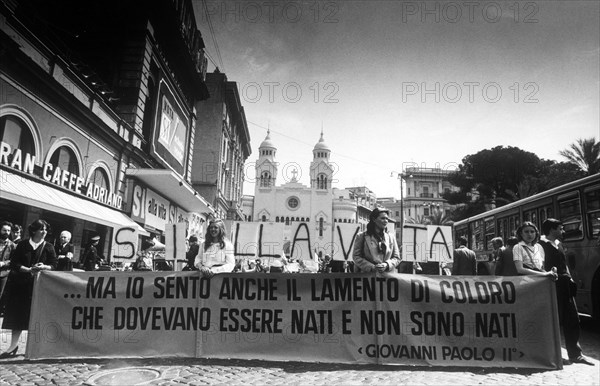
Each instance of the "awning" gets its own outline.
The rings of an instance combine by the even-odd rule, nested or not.
[[[145,229],[118,210],[109,208],[85,199],[80,198],[49,186],[4,170],[0,170],[0,198],[5,199],[82,219],[88,221],[112,227],[118,227],[129,226],[137,228],[139,234],[147,236],[150,235]]]
[[[185,181],[171,170],[165,169],[138,169],[130,168],[125,171],[127,176],[141,181],[157,193],[170,200],[188,212],[203,213],[214,213],[214,210],[208,202]]]

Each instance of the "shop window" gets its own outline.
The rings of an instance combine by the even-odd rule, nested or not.
[[[51,164],[58,167],[63,170],[68,170],[72,174],[79,174],[79,165],[76,156],[71,148],[65,146],[61,146],[53,153],[50,159]]]
[[[34,139],[31,131],[27,124],[19,117],[12,115],[5,115],[0,118],[0,137],[1,141],[7,143],[13,149],[20,149],[24,153],[28,153],[32,155],[35,155]],[[10,158],[9,162],[13,160]]]

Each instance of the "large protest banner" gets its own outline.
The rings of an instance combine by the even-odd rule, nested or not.
[[[172,356],[332,362],[457,366],[553,368],[562,367],[554,282],[547,278],[529,277],[454,277],[392,274],[377,275],[365,274],[221,274],[209,279],[203,278],[196,272],[152,272],[144,273],[104,272],[80,273],[44,271],[37,276],[26,356],[30,359],[90,357],[135,357]]]

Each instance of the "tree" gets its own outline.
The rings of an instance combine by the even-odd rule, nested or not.
[[[434,209],[429,217],[428,215],[428,220],[429,220],[427,224],[434,225],[451,225],[453,222],[451,218],[450,213],[439,209],[435,209],[435,211]]]
[[[597,142],[594,137],[586,139],[578,139],[576,143],[572,143],[568,148],[559,152],[559,154],[567,159],[569,163],[577,166],[586,175],[592,175],[600,172],[600,142]]]
[[[406,221],[407,223],[414,224],[420,224],[425,225],[429,224],[429,220],[428,216],[418,215],[415,217],[408,217]]]
[[[514,201],[514,194],[527,175],[538,176],[543,164],[542,160],[534,154],[515,147],[506,147],[498,146],[491,149],[482,150],[475,154],[465,156],[457,171],[449,175],[449,182],[460,188],[460,192],[449,193],[442,196],[451,204],[466,204],[468,208],[463,208],[464,213],[470,213],[475,208],[490,208],[497,204],[502,205]]]

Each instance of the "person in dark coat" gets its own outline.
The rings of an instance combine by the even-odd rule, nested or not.
[[[513,249],[516,244],[518,244],[518,238],[512,236],[507,239],[507,246],[499,254],[499,256],[496,262],[495,273],[496,276],[517,276],[519,275],[516,269],[513,259]]]
[[[580,321],[576,304],[575,298],[577,287],[571,276],[563,246],[560,242],[563,236],[564,231],[562,222],[553,218],[548,218],[542,224],[542,231],[543,235],[539,242],[543,249],[545,254],[544,267],[545,271],[551,271],[554,266],[558,277],[556,284],[556,291],[559,320],[560,324],[563,328],[566,349],[571,362],[589,365],[594,365],[588,358],[583,355],[582,349],[579,343],[580,333]]]
[[[5,299],[3,295],[10,270],[10,257],[16,246],[10,239],[12,228],[12,223],[3,220],[0,224],[0,315],[3,315],[4,309]]]
[[[89,242],[84,252],[83,257],[81,261],[82,266],[85,271],[94,271],[97,265],[101,263],[101,258],[98,253],[97,249],[98,243],[99,245],[100,236],[96,235],[96,236],[92,237]]]
[[[195,259],[198,254],[199,250],[198,236],[193,235],[191,236],[190,236],[188,241],[189,243],[189,248],[186,254],[187,266],[186,264],[185,270],[197,270],[197,269],[194,265]]]
[[[67,231],[64,231],[60,233],[59,241],[55,247],[55,251],[57,255],[58,260],[56,270],[59,271],[72,271],[73,267],[72,260],[74,251],[74,247],[72,243],[70,243],[71,237],[71,233]]]
[[[12,243],[18,244],[22,239],[23,228],[19,225],[18,224],[14,224],[12,227],[11,240],[14,242]]]
[[[39,271],[56,269],[57,260],[53,245],[44,240],[49,230],[49,224],[45,221],[40,219],[33,222],[28,228],[29,238],[22,240],[16,247],[11,256],[11,271],[7,285],[7,294],[5,316],[3,321],[2,328],[12,330],[10,346],[4,353],[0,354],[0,358],[15,356],[18,349],[18,344],[22,331],[28,329],[34,281],[34,277]]]
[[[458,239],[459,247],[454,249],[453,258],[452,275],[477,275],[477,261],[475,252],[471,250],[466,246],[468,242],[466,237],[462,236]]]

